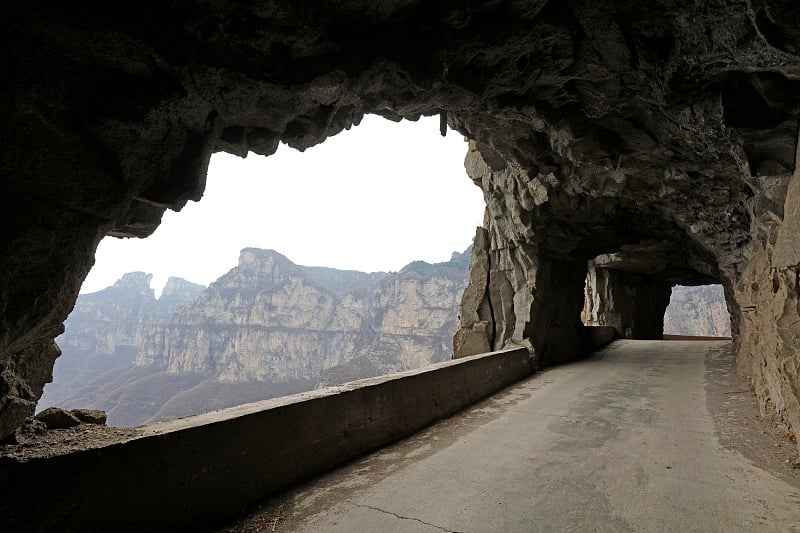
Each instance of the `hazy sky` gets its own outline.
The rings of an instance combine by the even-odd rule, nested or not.
[[[450,131],[444,139],[439,134],[439,117],[396,123],[374,116],[366,116],[360,125],[302,153],[283,145],[269,158],[251,154],[245,159],[222,153],[212,156],[205,194],[200,203],[191,202],[179,213],[167,211],[158,230],[146,239],[104,239],[98,248],[96,263],[80,291],[84,293],[100,290],[120,278],[123,273],[139,270],[154,274],[152,285],[157,295],[170,275],[207,285],[236,265],[241,248],[254,247],[277,250],[297,264],[369,271],[395,271],[416,258],[431,262],[448,260],[452,252],[466,250],[483,218],[483,193],[467,177],[462,163],[468,146],[458,133]]]

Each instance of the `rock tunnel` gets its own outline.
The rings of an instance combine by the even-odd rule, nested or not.
[[[232,3],[214,0],[202,3],[164,2],[57,4],[4,3],[2,18],[4,54],[0,67],[3,115],[0,262],[0,438],[6,437],[31,414],[60,352],[53,339],[60,333],[103,236],[146,237],[157,227],[164,211],[201,199],[209,157],[214,151],[269,156],[281,141],[301,151],[359,123],[365,112],[396,120],[439,114],[442,124],[469,138],[466,172],[483,189],[487,205],[484,226],[479,229],[456,342],[456,356],[515,343],[528,346],[541,366],[574,358],[583,339],[580,317],[588,274],[586,317],[632,338],[658,338],[671,284],[723,283],[728,301],[739,371],[750,379],[763,411],[777,414],[792,432],[800,428],[800,172],[796,168],[800,87],[800,7],[792,0],[761,0],[684,3],[610,1],[450,1],[406,0],[297,3],[287,1]]]

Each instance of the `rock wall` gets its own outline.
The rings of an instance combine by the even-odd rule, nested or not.
[[[528,345],[539,366],[568,361],[583,356],[589,347],[583,324],[614,327],[620,338],[661,339],[664,313],[669,301],[671,285],[680,282],[693,284],[715,279],[720,275],[712,257],[673,223],[641,213],[623,199],[605,196],[602,190],[595,196],[571,195],[553,174],[533,176],[518,164],[506,161],[492,148],[472,141],[465,165],[469,177],[483,189],[487,205],[484,227],[476,235],[469,285],[462,302],[460,327],[453,341],[456,358],[477,353],[486,348],[498,349],[508,344]]]
[[[661,339],[664,331],[664,322],[665,312],[670,301],[671,288],[669,283],[649,278],[640,274],[602,268],[598,268],[594,261],[590,261],[585,289],[585,304],[583,312],[583,320],[586,325],[614,327],[617,338],[638,339]]]
[[[740,372],[748,378],[756,391],[763,415],[775,421],[796,436],[800,428],[800,277],[800,167],[795,167],[793,175],[763,176],[764,181],[781,182],[787,189],[784,204],[776,203],[774,198],[765,198],[767,192],[759,194],[749,206],[753,212],[752,231],[755,238],[745,248],[744,255],[749,259],[729,269],[733,288],[726,287],[732,313],[732,328]]]
[[[800,102],[800,9],[794,0],[765,0],[674,3],[603,1],[420,1],[233,4],[212,0],[201,5],[120,3],[112,10],[47,3],[8,4],[0,21],[5,49],[0,102],[6,127],[0,162],[0,263],[0,438],[9,434],[33,408],[59,352],[55,343],[103,235],[144,237],[155,229],[164,210],[201,198],[210,152],[272,154],[280,141],[302,150],[358,123],[364,112],[377,113],[394,120],[433,113],[472,141],[471,176],[479,178],[487,199],[487,229],[491,263],[487,275],[495,321],[487,342],[558,343],[552,339],[528,339],[526,332],[557,330],[539,327],[541,305],[573,309],[573,278],[587,261],[632,245],[647,256],[646,243],[656,241],[672,247],[656,279],[687,284],[723,283],[729,303],[741,370],[751,377],[765,411],[775,412],[796,431],[798,420],[797,290],[795,160]],[[560,294],[547,284],[564,268],[565,301],[547,304],[543,295]],[[472,309],[481,320],[463,326],[478,333],[486,311]]]
[[[467,274],[465,260],[435,265],[412,263],[397,273],[383,274],[349,273],[352,279],[342,280],[347,272],[299,267],[277,252],[250,248],[242,251],[238,266],[215,282],[191,305],[176,312],[168,323],[158,324],[144,341],[135,362],[136,366],[154,366],[173,374],[213,375],[217,381],[225,383],[262,382],[279,383],[295,380],[324,381],[326,371],[358,359],[368,361],[373,373],[366,375],[355,373],[347,381],[393,371],[412,369],[451,358],[450,338],[457,325],[457,311]]]

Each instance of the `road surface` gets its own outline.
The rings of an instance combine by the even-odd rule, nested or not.
[[[686,341],[618,341],[588,360],[546,370],[431,428],[333,472],[269,502],[246,519],[221,531],[336,532],[394,532],[665,531],[767,531],[800,532],[800,473],[777,459],[795,453],[791,446],[776,440],[765,430],[739,420],[737,413],[752,410],[753,398],[732,376],[728,342]]]

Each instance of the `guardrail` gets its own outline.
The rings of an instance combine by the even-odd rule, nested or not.
[[[231,518],[253,503],[383,445],[407,436],[533,373],[529,352],[523,348],[477,355],[437,364],[423,369],[398,373],[320,390],[145,426],[143,435],[121,443],[58,456],[21,462],[7,458],[0,459],[0,522],[4,531],[72,531],[89,532],[198,531]]]

